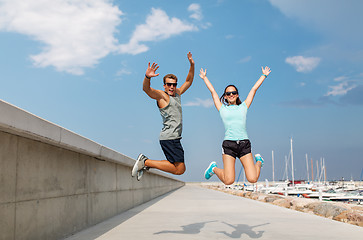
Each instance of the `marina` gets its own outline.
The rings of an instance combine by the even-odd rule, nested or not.
[[[280,182],[270,183],[267,180],[265,183],[261,182],[255,184],[239,183],[234,184],[229,186],[228,187],[233,189],[271,194],[289,196],[304,198],[318,199],[322,201],[338,201],[348,203],[359,204],[363,204],[363,182],[359,181],[340,182],[312,183],[306,183],[303,181],[299,181],[299,183],[292,183],[292,181],[284,181]]]
[[[275,181],[275,176],[274,151],[272,151],[272,182],[269,182],[266,178],[265,182],[260,182],[253,184],[247,182],[243,174],[243,182],[239,182],[243,167],[240,171],[236,183],[227,187],[233,189],[279,195],[305,198],[318,199],[321,201],[337,201],[346,203],[363,204],[363,183],[362,179],[363,173],[363,168],[360,181],[352,181],[354,180],[347,181],[343,178],[338,181],[327,181],[327,175],[324,158],[320,158],[320,162],[316,160],[315,175],[314,179],[314,163],[312,158],[310,161],[310,168],[309,165],[308,154],[305,154],[306,168],[306,180],[295,180],[293,141],[292,137],[290,140],[290,151],[287,157],[285,155],[285,171],[282,178],[286,180]],[[291,166],[291,170],[289,175],[289,166]],[[290,175],[291,180],[288,179]]]

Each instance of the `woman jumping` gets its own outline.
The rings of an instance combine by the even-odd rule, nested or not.
[[[261,76],[252,88],[244,102],[239,99],[238,90],[234,85],[228,85],[225,89],[223,95],[219,98],[213,86],[206,76],[206,70],[201,69],[199,75],[204,81],[212,96],[215,106],[219,112],[225,127],[225,136],[222,145],[222,156],[224,169],[217,167],[216,162],[211,162],[205,172],[205,178],[208,179],[215,174],[224,184],[229,185],[233,183],[235,179],[235,165],[236,157],[239,158],[244,168],[247,180],[252,183],[256,183],[259,177],[261,168],[263,165],[264,161],[260,154],[256,154],[255,157],[256,163],[254,163],[253,157],[251,151],[251,144],[248,138],[246,127],[246,121],[247,111],[251,104],[258,89],[271,71],[269,67],[262,68],[262,74]]]

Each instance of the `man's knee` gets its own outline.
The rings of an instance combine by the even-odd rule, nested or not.
[[[176,170],[175,175],[182,175],[185,171],[185,169],[181,169],[183,170]]]
[[[174,174],[177,175],[181,175],[185,172],[186,168],[184,163],[177,163],[176,165],[175,163],[176,169],[176,170]]]

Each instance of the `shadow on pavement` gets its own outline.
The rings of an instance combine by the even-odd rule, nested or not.
[[[226,222],[220,222],[222,223],[234,229],[236,229],[230,233],[229,233],[225,231],[217,231],[215,232],[223,234],[231,238],[240,238],[244,234],[248,235],[251,238],[261,238],[264,232],[265,231],[254,231],[253,228],[254,228],[270,224],[271,223],[266,223],[253,226],[250,226],[246,224],[238,224],[236,225],[230,224]],[[181,226],[182,230],[166,230],[154,233],[154,235],[159,234],[164,234],[168,233],[177,234],[199,234],[204,227],[207,223],[215,222],[219,222],[216,220],[213,221],[199,222]]]
[[[228,233],[225,231],[220,231],[217,233],[222,233],[231,238],[242,238],[240,237],[244,234],[248,235],[251,238],[261,238],[264,232],[265,231],[259,231],[255,232],[253,229],[253,228],[262,226],[270,224],[268,223],[262,224],[254,226],[250,226],[246,224],[241,224],[233,225],[225,222],[221,222],[235,229],[233,232],[229,233]]]
[[[206,223],[215,222],[217,221],[215,219],[214,221],[200,222],[187,225],[180,227],[184,230],[174,231],[168,231],[170,230],[161,231],[153,234],[175,233],[182,234],[196,234],[200,233],[201,229],[205,226]]]

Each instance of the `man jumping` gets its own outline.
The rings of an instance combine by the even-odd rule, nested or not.
[[[151,88],[150,83],[151,78],[160,75],[155,71],[160,67],[154,62],[150,67],[150,61],[148,64],[143,83],[143,91],[151,98],[156,100],[163,122],[163,127],[160,134],[160,144],[167,160],[152,160],[141,154],[139,155],[135,164],[132,170],[132,177],[137,177],[137,180],[140,180],[144,171],[150,168],[154,168],[177,175],[181,175],[185,172],[184,151],[181,144],[182,124],[182,117],[181,96],[192,84],[194,76],[194,61],[190,52],[187,55],[190,64],[190,68],[185,82],[181,86],[180,88],[177,88],[177,77],[172,74],[165,75],[163,79],[164,85],[164,91]]]

